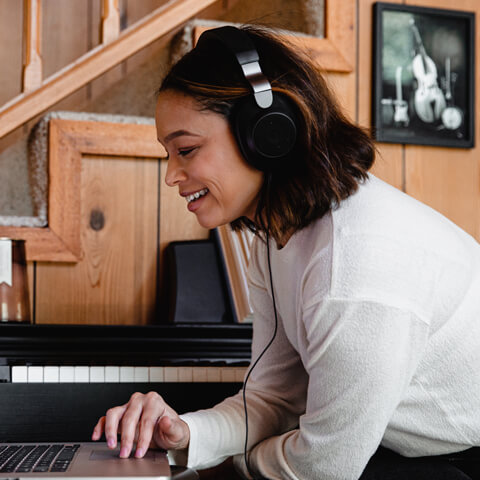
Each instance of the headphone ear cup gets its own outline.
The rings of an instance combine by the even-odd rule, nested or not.
[[[272,106],[266,109],[259,108],[252,95],[242,99],[236,104],[232,113],[232,126],[240,149],[247,162],[259,170],[266,172],[281,168],[292,156],[297,139],[296,114],[286,98],[282,94],[274,93]]]

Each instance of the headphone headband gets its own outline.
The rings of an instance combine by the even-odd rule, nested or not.
[[[235,56],[241,68],[245,78],[252,88],[255,100],[258,106],[263,109],[269,108],[273,102],[273,97],[270,83],[263,73],[260,66],[258,53],[251,39],[246,32],[232,26],[225,26],[214,29],[205,31],[201,36],[198,43],[203,39],[213,39],[218,42],[223,43]]]
[[[253,95],[246,95],[236,101],[229,115],[229,119],[238,144],[246,161],[256,168],[265,172],[269,172],[287,165],[294,155],[297,138],[297,115],[290,99],[286,96],[278,92],[272,92],[271,84],[260,68],[259,54],[252,39],[247,31],[231,26],[224,26],[206,31],[200,36],[197,44],[207,55],[213,42],[222,45],[230,55],[233,55],[242,71],[245,79],[253,91]]]

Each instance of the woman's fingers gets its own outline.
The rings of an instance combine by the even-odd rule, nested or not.
[[[97,423],[93,430],[92,436],[92,440],[95,441],[99,440],[104,430],[106,416],[102,416]]]
[[[150,446],[155,446],[167,449],[182,449],[188,447],[190,434],[187,424],[181,420],[176,412],[167,405],[159,394],[155,392],[145,394],[137,393],[133,394],[127,404],[109,409],[104,417],[101,417],[94,428],[92,435],[92,440],[98,440],[104,432],[109,447],[113,449],[117,446],[117,435],[121,434],[120,445],[120,457],[125,458],[130,456],[134,443],[137,443],[135,454],[137,458],[143,457]]]
[[[117,445],[117,436],[119,429],[119,424],[127,408],[127,404],[109,409],[106,414],[104,427],[105,431],[105,435],[108,447],[114,449]]]
[[[137,448],[135,454],[137,458],[142,458],[151,445],[154,432],[158,420],[166,410],[166,405],[161,396],[154,392],[150,392],[144,396],[143,411],[139,424],[137,444]]]
[[[131,398],[121,420],[121,433],[120,456],[122,458],[127,458],[130,454],[134,443],[137,437],[140,418],[142,417],[144,408],[144,395],[140,393],[134,393]]]

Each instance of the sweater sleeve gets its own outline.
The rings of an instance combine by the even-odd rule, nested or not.
[[[254,447],[250,459],[256,473],[266,478],[301,480],[314,478],[346,480],[359,478],[369,459],[379,445],[389,421],[413,375],[416,367],[420,360],[428,334],[428,326],[413,314],[387,305],[365,300],[348,300],[329,298],[308,308],[303,315],[308,347],[303,360],[309,377],[306,410],[300,419],[298,428],[266,439]],[[248,477],[242,462],[237,462],[237,467]]]
[[[264,439],[290,431],[298,426],[299,418],[304,411],[307,393],[308,378],[299,356],[286,337],[281,321],[279,321],[274,341],[252,371],[246,389],[248,412],[248,450]],[[188,413],[180,416],[188,424],[190,431],[190,442],[188,454],[187,466],[198,469],[207,468],[218,464],[230,456],[240,455],[243,460],[245,437],[245,416],[242,392],[225,400],[211,409]],[[250,274],[249,283],[251,304],[254,312],[254,323],[252,349],[252,364],[260,355],[273,336],[275,325],[271,297],[265,289],[261,272]]]

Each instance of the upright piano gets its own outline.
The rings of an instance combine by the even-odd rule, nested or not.
[[[94,424],[109,408],[126,403],[134,392],[156,391],[179,413],[209,407],[241,389],[243,378],[250,360],[252,329],[249,324],[162,324],[145,326],[67,325],[30,325],[0,324],[0,441],[89,441]]]

